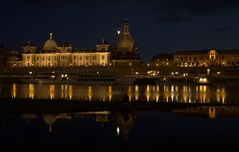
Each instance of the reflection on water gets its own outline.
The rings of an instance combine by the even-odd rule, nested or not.
[[[55,95],[55,85],[52,85],[52,83],[49,87],[49,95],[50,99],[54,99]]]
[[[55,125],[60,121],[65,122],[71,123],[72,120],[75,120],[81,118],[93,118],[95,119],[90,121],[94,121],[99,124],[100,124],[101,127],[105,127],[105,125],[109,123],[113,123],[115,134],[115,136],[119,136],[123,142],[128,142],[128,141],[130,134],[131,129],[134,128],[134,125],[136,121],[141,118],[137,114],[141,112],[123,111],[90,111],[88,112],[67,113],[53,114],[25,114],[21,115],[21,119],[26,120],[27,123],[30,124],[37,120],[41,119],[48,127],[45,131],[52,133],[56,127]],[[225,106],[215,107],[210,107],[202,106],[204,107],[190,108],[176,110],[171,111],[179,116],[184,117],[190,116],[203,117],[207,118],[206,117],[210,120],[214,120],[218,117],[225,117],[223,118],[232,117],[238,117],[239,115],[239,107],[237,106],[232,107],[234,106],[229,107]]]
[[[79,100],[86,100],[91,101],[95,100],[100,101],[113,101],[122,99],[127,95],[130,101],[136,101],[159,102],[167,102],[202,103],[214,102],[220,103],[237,102],[239,98],[239,95],[236,90],[238,90],[239,86],[218,86],[196,85],[146,85],[116,86],[112,85],[88,86],[73,85],[63,84],[17,84],[6,84],[1,86],[0,96],[5,97],[18,98],[41,99],[56,99]]]
[[[34,89],[34,84],[29,84],[29,97],[30,99],[34,99],[35,90]]]
[[[135,114],[131,112],[118,112],[102,111],[98,111],[92,112],[94,111],[90,112],[85,112],[71,113],[51,114],[44,114],[40,115],[34,114],[23,114],[21,117],[22,119],[27,121],[28,124],[30,124],[35,120],[42,119],[44,123],[48,126],[48,132],[52,133],[53,131],[54,133],[54,125],[55,125],[57,121],[66,121],[66,120],[70,123],[72,119],[74,119],[82,117],[93,117],[95,118],[95,122],[100,123],[103,128],[107,122],[108,123],[109,123],[114,120],[110,118],[115,118],[116,120],[115,124],[116,124],[115,128],[116,132],[116,136],[120,136],[123,141],[126,142],[128,141],[128,138],[130,130],[133,126],[134,124]]]
[[[112,99],[113,93],[111,84],[109,87],[108,85],[108,93],[109,101],[113,100]]]
[[[12,98],[16,98],[17,91],[15,82],[13,85],[12,83],[11,96]]]
[[[21,145],[24,149],[32,144],[39,145],[44,145],[37,148],[49,147],[49,143],[53,143],[58,146],[53,147],[57,150],[66,147],[73,147],[82,150],[82,146],[87,145],[88,150],[90,145],[98,145],[103,144],[102,148],[94,149],[94,151],[103,151],[111,145],[115,146],[118,141],[114,139],[120,139],[120,141],[129,147],[136,144],[135,149],[128,151],[148,151],[148,147],[154,148],[158,148],[158,151],[166,151],[169,149],[161,150],[163,144],[174,144],[187,146],[191,144],[196,145],[212,143],[219,145],[226,142],[234,142],[238,143],[239,132],[238,131],[239,106],[226,106],[225,104],[220,106],[193,106],[182,109],[170,109],[170,112],[161,112],[161,110],[154,107],[152,111],[143,105],[151,105],[146,102],[170,102],[199,103],[235,103],[239,101],[238,86],[217,86],[195,85],[142,85],[120,86],[111,85],[87,86],[60,84],[17,84],[5,84],[0,85],[0,97],[39,99],[66,99],[70,102],[77,100],[110,102],[117,101],[122,101],[126,95],[131,103],[119,103],[124,106],[117,108],[113,108],[106,112],[104,108],[96,111],[90,111],[84,110],[74,113],[54,113],[48,114],[33,113],[17,114],[7,114],[1,113],[0,118],[0,123],[1,143],[8,145],[8,148]],[[139,102],[136,107],[129,107],[125,105]],[[123,147],[120,143],[118,147],[108,150],[111,151]],[[148,141],[152,145],[146,145]],[[177,149],[171,151],[179,151]],[[152,104],[153,106],[159,104]]]

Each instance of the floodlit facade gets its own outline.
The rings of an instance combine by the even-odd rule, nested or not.
[[[50,32],[50,37],[45,43],[43,48],[42,49],[38,49],[32,42],[28,42],[26,46],[23,47],[22,60],[20,61],[15,60],[11,60],[8,62],[8,66],[12,67],[16,67],[20,66],[25,67],[62,67],[83,66],[106,66],[110,64],[110,57],[111,53],[109,49],[110,45],[103,39],[102,42],[96,45],[96,49],[73,49],[73,48],[70,43],[66,42],[65,42],[60,46],[58,46],[56,42],[53,38],[53,34],[51,33]]]

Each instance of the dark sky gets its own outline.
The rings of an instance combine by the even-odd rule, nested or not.
[[[48,33],[53,31],[58,44],[65,40],[70,41],[74,47],[81,48],[91,48],[104,37],[112,44],[116,44],[118,36],[116,32],[122,25],[127,17],[131,26],[131,30],[142,55],[145,61],[148,61],[150,58],[159,53],[168,53],[180,50],[192,50],[213,48],[228,49],[239,49],[239,0],[122,0],[118,1],[106,0],[6,0],[1,2],[0,9],[1,24],[0,25],[0,43],[3,43],[6,48],[16,48],[20,49],[26,41],[31,40],[38,44],[39,48],[43,45],[45,40],[49,38]]]

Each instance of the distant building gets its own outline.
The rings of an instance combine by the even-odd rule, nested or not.
[[[156,55],[156,56],[152,58],[151,62],[151,66],[157,66],[155,67],[162,66],[172,66],[174,65],[173,54],[160,54]]]
[[[112,59],[111,61],[112,63],[115,67],[120,66],[139,66],[142,64],[142,60],[140,57],[137,46],[136,47],[135,41],[131,35],[128,21],[125,21],[124,25],[123,26],[123,30],[121,34],[116,48],[112,55]]]
[[[3,48],[5,47],[1,46],[0,51],[0,67],[4,68],[5,67],[7,66],[7,60],[8,62],[10,58],[13,60],[20,60],[21,57],[19,55],[18,50]]]
[[[200,67],[219,66],[239,66],[239,50],[218,50],[212,49],[210,50],[190,51],[178,51],[174,53],[171,55],[158,55],[154,57],[153,58],[151,62],[153,65],[164,66],[168,64],[169,66],[186,67]]]

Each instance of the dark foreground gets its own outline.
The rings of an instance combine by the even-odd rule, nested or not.
[[[239,108],[237,104],[231,104],[209,103],[205,104],[195,103],[186,103],[142,102],[138,103],[125,101],[119,102],[101,102],[97,101],[87,102],[71,102],[63,100],[53,101],[21,99],[20,100],[1,98],[0,103],[0,108],[1,112],[0,119],[0,132],[1,136],[0,141],[1,148],[10,151],[102,151],[107,152],[136,151],[191,152],[207,152],[216,151],[220,152],[235,151],[239,151]]]

